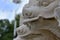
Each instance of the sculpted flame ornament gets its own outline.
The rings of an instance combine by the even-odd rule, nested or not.
[[[23,7],[23,12],[22,12],[22,15],[23,17],[22,16],[20,22],[21,24],[20,24],[21,26],[17,28],[17,34],[18,34],[18,36],[17,37],[16,40],[18,39],[18,40],[60,40],[60,0],[29,0],[29,3],[25,5],[25,6]],[[18,38],[18,36],[20,37]],[[20,38],[20,39],[19,39]],[[22,38],[22,39],[21,38]]]

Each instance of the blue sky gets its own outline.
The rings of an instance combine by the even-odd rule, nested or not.
[[[11,1],[13,0],[0,0],[0,19],[9,19],[10,21],[14,19],[15,14],[15,10],[17,10],[16,14],[17,13],[21,13],[22,11],[23,6],[27,3],[28,3],[28,0],[21,0],[21,3],[20,4],[16,4]]]

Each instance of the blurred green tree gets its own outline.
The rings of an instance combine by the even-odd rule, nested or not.
[[[12,40],[13,38],[14,27],[14,23],[16,19],[16,23],[17,25],[15,26],[19,27],[20,18],[20,14],[18,14],[15,16],[15,20],[12,20],[11,22],[7,19],[1,19],[0,22],[0,40]]]
[[[0,33],[1,35],[0,40],[11,40],[13,37],[13,24],[8,21],[10,20],[6,19],[2,19],[1,21],[0,19]]]
[[[17,14],[15,17],[16,23],[16,27],[17,27],[21,26],[19,25],[20,19],[20,14]]]

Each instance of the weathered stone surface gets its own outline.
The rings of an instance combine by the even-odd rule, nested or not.
[[[46,29],[50,31],[56,35],[56,36],[60,37],[60,27],[58,27],[58,23],[56,19],[44,19],[42,18],[33,22],[31,22],[31,30],[36,33],[37,33],[41,32],[38,30],[43,29],[45,29],[46,31]]]
[[[60,8],[59,3],[60,5],[60,0],[29,0],[29,3],[24,6],[22,14],[24,16],[20,16],[22,17],[20,21],[21,25],[20,23],[21,26],[17,28],[17,32],[18,36],[17,36],[16,40],[60,40],[60,25],[59,27],[60,23],[60,15],[59,11],[60,13]],[[23,34],[28,34],[26,35]],[[21,36],[21,34],[22,34],[22,35]]]

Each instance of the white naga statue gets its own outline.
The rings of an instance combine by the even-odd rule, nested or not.
[[[29,3],[24,6],[23,9],[22,15],[20,19],[20,27],[18,27],[16,31],[17,31],[17,35],[18,35],[16,39],[14,40],[60,40],[60,0],[29,0]]]
[[[59,7],[59,2],[60,2],[60,0],[56,0],[56,1],[51,1],[52,3],[49,4],[47,7],[46,5],[49,3],[48,0],[47,1],[46,5],[45,5],[45,2],[43,2],[43,7],[40,6],[30,6],[29,8],[26,8],[23,10],[24,12],[23,14],[25,18],[33,18],[32,20],[38,19],[41,16],[45,18],[52,18],[52,17],[55,17],[59,23],[60,24],[60,21],[58,21],[58,20],[60,20],[60,18],[58,17],[59,16],[59,12],[57,11],[58,10],[60,11],[59,9],[60,9],[60,8],[58,8]],[[59,18],[57,19],[57,17]],[[34,17],[36,17],[34,18]],[[44,0],[45,1],[45,0]],[[46,6],[46,7],[45,6]],[[53,10],[53,11],[52,10]],[[55,11],[55,12],[54,12]],[[56,14],[56,15],[55,14]],[[58,16],[57,16],[58,15]],[[27,21],[27,20],[26,20]],[[60,25],[59,26],[60,26]]]

